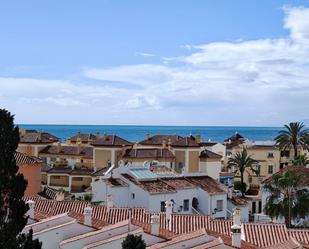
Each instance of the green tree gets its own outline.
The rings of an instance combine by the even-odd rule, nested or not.
[[[294,160],[292,160],[293,165],[300,166],[307,166],[305,165],[309,164],[309,162],[308,158],[304,155],[299,155],[295,157]]]
[[[7,249],[37,249],[42,247],[37,240],[33,241],[32,238],[32,231],[27,235],[20,234],[27,223],[27,218],[25,215],[29,207],[22,199],[27,183],[22,174],[19,174],[14,155],[19,142],[19,131],[18,127],[14,125],[14,118],[7,110],[0,109],[0,248]]]
[[[247,185],[244,181],[242,185],[241,182],[241,181],[234,181],[234,189],[237,190],[241,191],[243,187],[243,191],[246,191],[247,187]]]
[[[141,235],[137,236],[135,235],[129,234],[126,238],[122,243],[122,249],[144,249],[146,248],[146,244],[144,240],[143,240]]]
[[[284,151],[291,148],[292,147],[294,151],[294,157],[296,158],[298,155],[298,147],[301,147],[305,149],[309,149],[309,130],[305,129],[305,125],[303,123],[297,122],[292,122],[287,125],[284,125],[284,130],[279,131],[279,133],[275,140],[280,149]]]
[[[264,209],[265,213],[272,218],[284,217],[286,226],[291,228],[291,220],[294,218],[305,218],[305,216],[309,214],[309,191],[305,188],[299,189],[298,185],[300,177],[295,175],[288,171],[281,174],[283,175],[276,174],[272,176],[272,181],[264,185],[264,190],[266,190],[269,195],[266,200],[266,203]]]
[[[246,172],[250,175],[252,172],[256,174],[259,173],[252,167],[258,163],[258,161],[254,160],[248,153],[246,148],[242,148],[244,149],[241,151],[236,152],[232,157],[228,159],[228,168],[229,168],[233,169],[235,174],[239,173],[240,175],[241,189],[240,189],[242,193],[242,197],[245,197],[244,173]]]

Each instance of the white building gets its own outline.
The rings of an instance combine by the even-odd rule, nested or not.
[[[77,213],[65,213],[43,219],[37,219],[41,214],[34,211],[35,205],[34,201],[28,201],[30,208],[28,213],[29,217],[29,224],[24,228],[23,233],[28,233],[32,228],[34,239],[38,239],[42,244],[42,249],[108,249],[113,248],[117,249],[122,247],[122,243],[128,235],[140,235],[145,242],[148,248],[154,249],[157,248],[174,249],[181,248],[187,249],[191,248],[196,249],[201,248],[217,248],[228,249],[232,247],[223,243],[222,239],[207,234],[205,227],[191,232],[179,235],[164,235],[164,231],[160,227],[160,216],[155,214],[151,215],[150,224],[144,224],[138,225],[129,219],[118,222],[114,224],[106,224],[104,221],[94,218],[93,209],[90,205],[85,207],[82,215]],[[169,209],[167,204],[166,210]]]
[[[191,214],[194,213],[208,214],[215,218],[226,218],[227,194],[226,187],[217,181],[206,175],[201,173],[180,175],[162,166],[158,166],[162,171],[154,170],[155,166],[152,166],[152,171],[147,167],[138,167],[123,165],[119,167],[111,170],[107,175],[92,183],[93,201],[116,207],[142,207],[147,210],[156,212],[165,211],[165,202],[170,200],[173,204],[173,213]]]

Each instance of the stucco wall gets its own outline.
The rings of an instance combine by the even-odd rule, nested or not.
[[[112,151],[110,150],[106,150],[94,149],[94,163],[96,168],[98,169],[106,167],[108,163],[108,161],[112,161],[111,160]]]
[[[28,182],[28,184],[24,194],[25,195],[27,196],[34,195],[40,192],[41,188],[41,164],[35,164],[37,165],[30,164],[32,165],[25,164],[21,164],[23,165],[18,165],[19,167],[19,173],[21,173],[25,176],[24,177]]]
[[[201,152],[197,151],[189,151],[189,172],[198,172],[199,170],[199,153]]]
[[[181,169],[179,167],[179,163],[183,163],[181,164],[185,165],[185,151],[175,150],[175,158],[176,156],[175,161],[175,171],[179,173],[181,173]]]

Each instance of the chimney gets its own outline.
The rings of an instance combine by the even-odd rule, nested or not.
[[[150,133],[147,133],[146,136],[146,140],[149,140],[150,138]]]
[[[173,206],[173,202],[171,201],[166,201],[165,204],[166,219],[168,220],[168,225],[170,231],[172,228],[172,220]]]
[[[81,144],[80,140],[77,144],[77,154],[79,155],[81,152]]]
[[[138,145],[138,143],[136,141],[133,146],[133,149],[137,149]]]
[[[170,137],[168,140],[168,149],[171,150],[171,147],[172,143]]]
[[[56,201],[64,201],[65,198],[64,191],[60,190],[56,192]]]
[[[26,133],[26,130],[24,129],[19,129],[19,133],[20,137],[24,137]]]
[[[92,226],[92,211],[93,211],[91,206],[89,205],[87,205],[84,209],[83,216],[84,214],[84,224],[88,226]]]
[[[160,226],[160,216],[155,214],[153,214],[150,219],[151,219],[151,234],[155,236],[159,236]]]
[[[196,135],[195,139],[196,143],[201,143],[201,135]]]
[[[108,139],[108,135],[105,131],[104,136],[104,140],[107,140]]]
[[[163,149],[167,147],[166,140],[163,140],[162,143],[162,147]]]
[[[100,133],[98,131],[96,134],[96,140],[99,140],[100,138]]]
[[[40,132],[38,132],[38,141],[42,141],[42,133]]]
[[[114,203],[113,205],[113,200],[111,195],[108,195],[107,197],[107,201],[106,205],[108,213],[111,209],[112,207],[113,209]]]
[[[69,145],[71,145],[71,138],[69,136],[66,140],[66,144]]]
[[[61,143],[59,142],[57,142],[57,150],[59,154],[61,151]]]
[[[232,246],[236,247],[237,248],[241,248],[241,229],[240,214],[240,210],[239,208],[235,208],[233,214],[233,225],[231,227],[232,242]]]
[[[77,145],[79,143],[81,143],[81,139],[79,135],[76,140]]]
[[[29,208],[29,209],[26,214],[28,216],[30,217],[28,218],[34,219],[34,214],[35,202],[32,200],[30,200],[25,203],[28,204]]]

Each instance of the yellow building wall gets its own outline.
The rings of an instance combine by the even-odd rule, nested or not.
[[[53,186],[67,186],[65,187],[69,186],[69,176],[61,176],[63,175],[56,176],[52,175],[51,177],[50,175],[50,185]]]
[[[181,173],[181,169],[179,167],[179,163],[183,163],[181,164],[185,165],[185,151],[180,151],[176,150],[175,153],[175,171],[179,173]]]
[[[199,151],[189,151],[189,172],[199,172]]]
[[[95,149],[94,155],[94,159],[95,167],[98,169],[106,167],[108,163],[108,161],[111,161],[111,155],[112,151],[108,150],[101,150]]]

